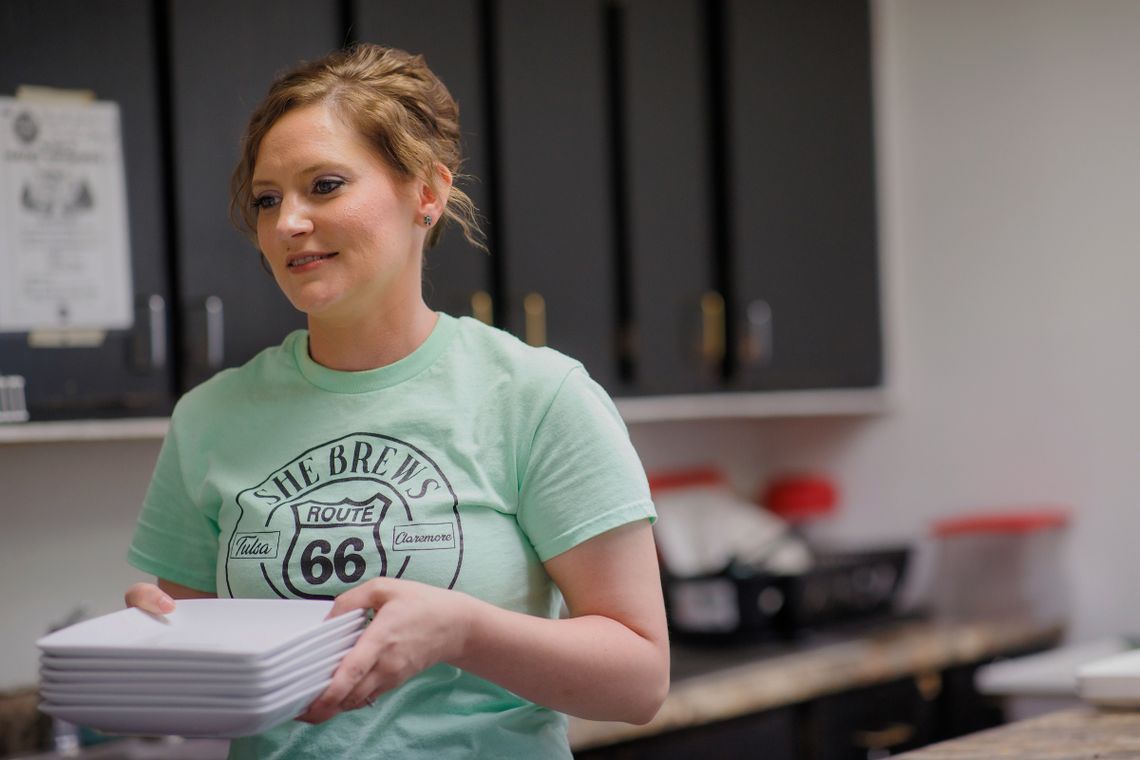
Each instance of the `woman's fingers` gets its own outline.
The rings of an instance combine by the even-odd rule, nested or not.
[[[375,693],[398,684],[392,683],[382,690],[381,685],[380,664],[383,660],[380,656],[381,647],[376,632],[370,627],[343,659],[335,672],[331,683],[298,720],[314,723],[319,723],[341,712],[365,706]]]
[[[383,602],[383,593],[388,579],[376,578],[361,584],[337,596],[327,618],[333,618],[356,609],[377,609]]]
[[[139,582],[133,585],[128,589],[124,596],[126,606],[135,607],[154,614],[164,614],[172,612],[175,608],[175,601],[155,584]]]

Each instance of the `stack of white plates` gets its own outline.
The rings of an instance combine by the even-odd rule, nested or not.
[[[1088,702],[1107,707],[1120,708],[1140,708],[1140,650],[1132,650],[1097,660],[1080,667],[1077,672],[1078,689],[1081,697]]]
[[[333,603],[320,601],[245,599],[178,600],[175,611],[161,618],[131,608],[80,623],[40,639],[42,711],[61,719],[115,734],[233,737],[259,733],[297,716],[326,688],[340,660],[358,639],[367,621],[360,610],[326,620]]]

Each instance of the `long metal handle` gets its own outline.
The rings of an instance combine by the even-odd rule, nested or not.
[[[157,294],[152,294],[147,300],[147,310],[149,337],[149,364],[152,369],[161,369],[165,367],[168,355],[166,329],[166,303],[164,298]]]
[[[771,306],[766,301],[758,299],[749,302],[745,311],[745,328],[740,347],[740,359],[742,364],[752,366],[766,366],[772,363],[774,354],[773,317]]]
[[[701,350],[702,356],[707,364],[714,365],[719,364],[724,359],[726,342],[725,331],[726,326],[725,317],[725,305],[723,297],[718,292],[710,291],[701,296],[700,305],[702,320],[702,331]]]
[[[852,736],[852,745],[867,750],[891,750],[911,740],[916,734],[915,726],[903,723],[895,723],[879,730],[865,730],[855,731]]]
[[[210,296],[205,299],[206,323],[206,359],[208,370],[215,371],[221,369],[224,363],[224,306],[221,298],[216,296]]]
[[[523,302],[525,317],[525,339],[528,344],[534,346],[545,346],[547,341],[546,320],[546,307],[544,298],[540,294],[532,292],[526,295]]]
[[[493,325],[493,303],[491,295],[487,291],[480,290],[472,294],[471,299],[471,306],[472,316],[476,319],[488,325]]]

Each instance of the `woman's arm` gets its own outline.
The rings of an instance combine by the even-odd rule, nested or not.
[[[344,710],[355,709],[433,664],[446,661],[544,706],[584,718],[644,723],[656,715],[669,686],[669,649],[656,552],[649,522],[643,520],[606,532],[545,562],[546,569],[563,593],[571,617],[556,621],[509,611],[461,593],[396,579],[377,578],[339,596],[334,605],[333,616],[358,607],[377,609],[373,622],[339,667],[330,686],[300,719],[318,723]]]

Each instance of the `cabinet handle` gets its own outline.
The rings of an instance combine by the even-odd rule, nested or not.
[[[876,730],[863,730],[855,731],[852,736],[852,745],[867,750],[888,750],[903,744],[914,737],[916,730],[913,725],[901,723],[894,723],[882,729]]]
[[[133,371],[144,374],[161,370],[165,367],[168,359],[166,312],[166,300],[161,294],[150,294],[139,298],[136,303],[135,312],[135,326],[131,334],[130,365]]]
[[[472,316],[476,319],[488,325],[493,325],[493,300],[488,292],[480,290],[472,294],[470,301]]]
[[[745,312],[745,330],[741,340],[740,357],[742,365],[766,366],[772,363],[774,347],[772,310],[768,302],[759,299],[748,302]]]
[[[525,341],[532,346],[545,346],[547,341],[546,326],[546,307],[544,298],[540,294],[531,292],[525,296],[523,304],[525,316]]]
[[[165,367],[167,360],[166,322],[166,303],[164,298],[157,294],[152,294],[147,300],[147,314],[149,334],[149,362],[152,369],[158,370]]]
[[[929,702],[936,700],[942,692],[942,677],[940,673],[936,672],[926,672],[918,675],[915,678],[916,687],[922,699]]]
[[[702,355],[705,361],[712,366],[718,364],[723,360],[725,352],[725,306],[723,297],[718,292],[708,291],[701,298],[700,305],[702,317]]]
[[[206,357],[208,370],[215,371],[221,369],[224,363],[224,307],[222,299],[216,296],[210,296],[205,299],[206,323]]]

